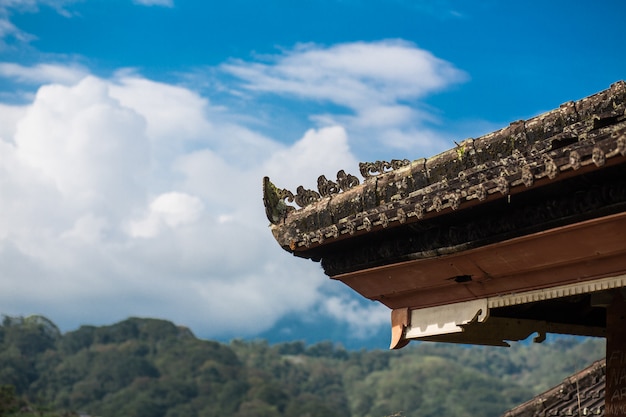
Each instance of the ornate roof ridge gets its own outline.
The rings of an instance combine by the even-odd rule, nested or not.
[[[450,149],[432,157],[412,161],[406,160],[379,161],[358,164],[364,182],[342,170],[338,172],[336,181],[329,180],[323,175],[318,178],[318,191],[308,190],[301,186],[295,192],[275,187],[267,176],[263,182],[265,209],[275,237],[282,246],[290,251],[305,250],[313,245],[321,245],[328,241],[370,231],[374,228],[386,228],[454,211],[496,198],[509,198],[512,194],[564,177],[599,168],[626,156],[626,82],[618,81],[608,89],[577,101],[570,101],[553,110],[527,120],[516,121],[503,128],[475,139],[470,137]],[[295,202],[299,208],[289,204]]]

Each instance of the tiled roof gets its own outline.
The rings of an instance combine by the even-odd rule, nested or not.
[[[444,329],[453,329],[454,342],[501,344],[505,340],[519,340],[536,331],[599,336],[605,329],[606,315],[594,294],[607,288],[624,287],[621,277],[626,276],[626,174],[626,83],[621,81],[600,92],[524,121],[517,121],[504,128],[475,139],[467,139],[439,155],[413,161],[402,159],[359,164],[361,178],[339,170],[335,181],[320,175],[317,191],[298,187],[295,193],[275,186],[266,176],[263,182],[263,199],[271,230],[280,247],[297,256],[319,262],[327,275],[346,284],[364,297],[382,303],[394,311],[392,348],[403,346],[408,339],[432,337],[443,337]],[[477,312],[487,318],[485,308],[475,308],[475,302],[488,303],[510,295],[524,300],[511,305],[490,308],[488,320],[476,322]],[[450,327],[440,323],[440,307],[449,314]],[[466,339],[456,338],[461,330]]]
[[[264,178],[264,203],[273,234],[282,248],[305,257],[316,258],[316,248],[372,232],[401,228],[406,224],[416,224],[491,201],[501,199],[573,176],[626,161],[626,83],[619,81],[606,90],[580,100],[563,104],[559,108],[525,121],[513,122],[507,127],[475,139],[466,139],[451,149],[428,159],[380,161],[360,164],[359,169],[364,181],[342,170],[338,172],[336,180],[329,180],[323,175],[318,177],[318,191],[299,188],[294,192],[276,187],[268,178]]]
[[[600,360],[578,373],[567,378],[559,385],[549,390],[505,413],[501,417],[554,417],[577,416],[605,416],[605,391],[606,369],[605,360]]]

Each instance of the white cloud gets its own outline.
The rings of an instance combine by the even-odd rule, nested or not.
[[[47,84],[41,87],[27,107],[4,106],[10,110],[0,143],[0,245],[0,301],[6,314],[44,313],[67,329],[83,323],[108,323],[133,315],[161,317],[191,326],[200,336],[242,336],[264,331],[285,314],[303,314],[324,299],[319,289],[327,280],[317,264],[296,259],[277,247],[267,227],[261,196],[261,177],[269,173],[286,186],[314,179],[320,174],[356,164],[344,130],[338,126],[309,131],[292,145],[281,144],[241,126],[222,120],[207,100],[186,89],[127,75],[109,80],[88,76],[73,85]]]
[[[4,62],[0,62],[0,77],[11,78],[20,83],[27,83],[39,85],[49,83],[58,83],[66,85],[74,84],[89,74],[86,69],[76,65],[71,66],[59,64],[50,64],[44,63],[29,67],[14,63]]]
[[[348,324],[352,336],[361,339],[366,339],[372,336],[382,326],[390,326],[390,310],[381,304],[370,302],[366,305],[362,302],[352,297],[332,295],[326,297],[322,303],[322,311],[336,321]]]
[[[138,221],[131,222],[130,227],[130,234],[134,237],[155,237],[159,232],[162,227],[167,226],[171,228],[175,228],[179,226],[193,223],[199,218],[204,208],[201,200],[194,196],[179,192],[168,192],[160,195],[150,203],[149,212],[146,217]]]
[[[339,105],[351,111],[350,115],[316,114],[311,118],[323,124],[341,124],[347,128],[359,148],[383,145],[406,152],[418,140],[414,138],[397,142],[400,136],[420,135],[426,123],[430,123],[437,119],[433,115],[418,108],[417,100],[466,80],[468,75],[447,62],[409,42],[398,40],[389,40],[377,42],[359,42],[342,44],[326,47],[311,44],[301,45],[280,55],[267,57],[265,62],[248,62],[236,60],[221,66],[225,72],[243,81],[243,88],[250,92],[278,95]],[[433,142],[429,142],[428,147],[417,152],[429,153],[442,148],[443,138],[438,138]],[[394,134],[399,130],[404,133],[400,135]]]
[[[207,120],[208,100],[187,89],[149,80],[136,75],[120,72],[115,81],[110,87],[111,95],[117,99],[122,106],[131,108],[143,115],[147,122],[147,134],[154,140],[170,140],[176,137],[180,141],[197,139],[211,130],[211,123]]]
[[[329,283],[317,263],[302,261],[281,250],[270,235],[261,198],[261,178],[267,174],[277,186],[294,190],[300,185],[314,189],[320,173],[332,180],[341,168],[356,176],[359,165],[353,151],[356,134],[362,134],[381,153],[393,147],[434,147],[440,142],[437,134],[421,125],[432,117],[409,103],[463,78],[462,72],[408,42],[389,42],[345,44],[327,48],[305,45],[274,59],[272,64],[235,62],[223,67],[244,80],[249,91],[273,92],[345,106],[354,112],[350,115],[316,114],[321,123],[286,145],[238,123],[249,119],[216,105],[194,90],[147,79],[125,69],[108,80],[91,76],[82,68],[48,63],[30,67],[1,63],[0,74],[19,82],[42,83],[29,104],[21,106],[0,104],[0,245],[0,303],[7,314],[44,313],[67,329],[83,323],[105,324],[132,315],[162,317],[191,326],[199,334],[206,337],[250,335],[268,329],[282,316],[316,311],[349,324],[356,336],[365,334],[368,329],[388,325],[388,310],[375,304],[365,306],[349,296],[330,296],[321,288]]]
[[[264,172],[277,184],[282,188],[288,188],[294,192],[299,185],[303,185],[307,188],[316,189],[316,181],[319,175],[324,174],[330,179],[334,179],[337,172],[342,169],[347,170],[358,168],[358,162],[351,154],[345,129],[339,126],[331,126],[316,130],[312,129],[306,132],[304,136],[292,146],[273,153],[264,165]],[[355,176],[359,172],[353,172]]]
[[[325,100],[357,110],[368,108],[374,105],[396,103],[400,100],[419,98],[465,79],[465,75],[449,63],[405,41],[383,41],[370,43],[360,42],[336,45],[328,48],[322,48],[315,45],[302,45],[294,50],[273,58],[273,62],[269,64],[234,61],[223,66],[224,70],[244,80],[247,89],[278,94],[290,94],[304,98]]]
[[[174,7],[174,3],[173,0],[133,0],[133,3],[136,4],[146,6],[159,6],[170,7]]]

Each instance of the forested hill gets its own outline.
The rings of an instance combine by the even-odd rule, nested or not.
[[[146,417],[279,416],[308,417],[459,416],[498,416],[508,409],[559,383],[568,375],[582,369],[604,355],[603,340],[564,338],[537,345],[516,345],[511,348],[470,347],[429,343],[415,344],[399,351],[347,351],[329,342],[308,345],[298,342],[270,345],[262,341],[235,341],[225,344],[197,339],[189,330],[161,320],[132,318],[111,326],[97,327],[87,326],[62,335],[53,323],[42,317],[16,318],[5,317],[0,330],[0,415],[73,415]]]

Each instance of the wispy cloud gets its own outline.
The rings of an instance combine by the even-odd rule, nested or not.
[[[326,47],[310,44],[300,45],[279,55],[263,57],[263,62],[251,62],[235,60],[222,66],[222,70],[242,80],[242,88],[250,92],[277,95],[332,104],[348,109],[352,114],[339,116],[330,113],[313,115],[313,119],[323,124],[342,124],[361,138],[375,136],[389,146],[404,149],[419,143],[412,135],[418,130],[431,139],[434,135],[422,125],[433,119],[432,115],[420,109],[419,100],[467,79],[467,75],[448,62],[441,59],[409,42],[398,40],[387,40],[378,42],[359,42],[342,44]]]
[[[35,85],[39,85],[47,83],[59,83],[67,85],[76,83],[89,74],[87,69],[77,65],[71,65],[48,63],[41,63],[34,66],[26,66],[9,62],[0,62],[0,77],[10,78],[19,83],[26,83]]]
[[[157,6],[170,7],[174,7],[174,1],[172,0],[133,0],[133,3],[136,4],[146,6]]]
[[[413,100],[442,89],[454,83],[464,81],[467,76],[451,64],[408,42],[397,40],[368,43],[362,42],[341,44],[326,48],[313,45],[301,45],[295,49],[278,56],[268,57],[271,63],[250,63],[242,61],[234,61],[223,66],[224,70],[240,78],[245,82],[244,87],[250,90],[292,95],[301,98],[328,101],[358,111],[381,105],[394,105],[403,100]]]
[[[40,6],[44,6],[53,8],[59,13],[66,16],[70,16],[71,14],[66,8],[67,5],[76,3],[83,0],[2,0],[0,3],[0,11],[6,13],[12,10],[20,12],[37,12]]]

